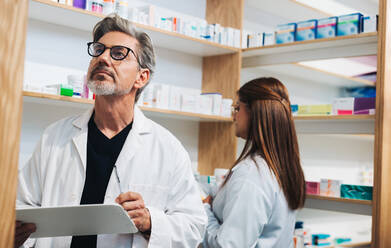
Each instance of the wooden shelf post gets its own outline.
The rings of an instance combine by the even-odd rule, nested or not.
[[[14,247],[15,214],[15,204],[17,184],[18,162],[22,108],[22,88],[24,65],[25,47],[27,20],[28,0],[2,0],[0,3],[0,49],[1,53],[0,68],[0,80],[2,88],[0,95],[0,189],[0,225],[2,230],[0,233],[0,247]]]
[[[391,230],[391,194],[390,190],[391,170],[391,90],[391,21],[391,2],[386,0],[381,0],[379,3],[378,53],[376,93],[377,93],[376,106],[375,146],[374,167],[374,183],[373,218],[372,247],[386,248],[391,247],[391,236],[389,233]]]
[[[198,157],[198,167],[201,174],[208,175],[213,174],[215,168],[230,168],[234,163],[236,156],[236,150],[237,142],[234,131],[234,124],[230,123],[200,123],[199,134]],[[203,71],[202,92],[221,92],[224,98],[229,98],[234,99],[240,84],[241,56],[241,51],[234,54],[217,56],[203,57]],[[218,23],[225,27],[229,27],[242,29],[243,9],[243,0],[207,0],[206,15],[206,20],[210,23]]]

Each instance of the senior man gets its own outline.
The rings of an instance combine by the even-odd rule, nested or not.
[[[164,128],[145,117],[135,104],[142,90],[148,83],[154,71],[155,57],[151,41],[147,34],[136,30],[125,20],[114,15],[105,18],[93,28],[93,42],[88,42],[88,53],[92,57],[87,74],[88,86],[96,95],[94,108],[84,114],[60,120],[47,128],[28,163],[20,169],[17,206],[52,206],[109,203],[117,202],[125,209],[139,230],[138,234],[97,235],[48,238],[25,241],[36,228],[33,224],[16,222],[15,244],[16,247],[24,243],[26,247],[33,246],[37,248],[46,247],[197,247],[202,240],[207,218],[203,209],[198,189],[191,170],[189,156],[179,141]]]

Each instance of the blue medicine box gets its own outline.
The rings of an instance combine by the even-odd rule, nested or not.
[[[296,34],[296,41],[299,41],[312,40],[316,38],[317,26],[317,20],[310,20],[306,21],[300,22],[297,23]]]
[[[359,13],[354,13],[356,14],[352,14],[340,16],[338,18],[337,35],[340,36],[351,35],[358,34],[362,32],[362,21],[363,15]]]
[[[331,18],[327,18],[319,19],[317,25],[316,39],[335,37],[337,34],[337,26],[338,18],[336,17],[329,17]]]
[[[276,29],[276,35],[275,40],[276,38],[276,44],[281,44],[293,42],[295,41],[296,25],[296,23],[290,23],[288,24],[278,25]]]
[[[291,110],[292,114],[297,114],[299,107],[297,104],[293,104],[292,106],[291,104]]]

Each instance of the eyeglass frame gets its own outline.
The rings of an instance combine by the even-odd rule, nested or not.
[[[88,54],[92,57],[98,57],[102,55],[106,50],[107,49],[111,50],[110,51],[110,57],[115,60],[117,61],[121,61],[125,59],[128,55],[130,50],[135,57],[138,64],[140,65],[139,60],[134,51],[130,48],[125,46],[119,45],[114,46],[110,47],[108,47],[102,43],[101,42],[97,42],[93,41],[95,42],[88,42],[87,45],[87,50]],[[117,59],[113,57],[112,53],[112,49],[117,47],[124,48],[128,51],[127,52],[126,55],[121,59]],[[95,56],[90,53],[90,46],[94,44],[98,44],[102,45],[104,49],[103,50],[100,54]]]
[[[231,105],[231,113],[235,114],[239,112],[240,110],[240,105],[238,104],[233,104],[235,105]]]

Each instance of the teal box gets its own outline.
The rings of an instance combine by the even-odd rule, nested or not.
[[[363,15],[359,13],[358,13],[353,14],[340,16],[338,17],[337,34],[339,36],[351,35],[358,34],[362,32],[362,21]]]
[[[296,23],[290,23],[288,24],[278,25],[276,29],[276,35],[275,40],[276,38],[276,44],[281,44],[294,42],[295,41],[296,29]]]
[[[342,184],[341,187],[341,197],[344,198],[354,199],[363,200],[372,200],[373,196],[373,187],[371,186],[351,185],[346,184]]]

